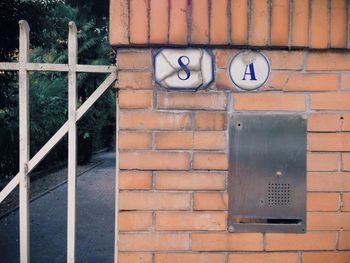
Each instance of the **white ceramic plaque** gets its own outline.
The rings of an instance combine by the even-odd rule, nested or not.
[[[243,90],[250,91],[255,90],[263,86],[268,79],[270,74],[270,67],[268,59],[260,52],[252,51],[242,51],[235,56],[232,60],[229,67],[229,73],[230,77],[233,82],[238,88]]]
[[[214,77],[213,59],[211,54],[207,50],[201,49],[162,49],[154,55],[154,73],[156,82],[167,89],[172,89],[195,90],[206,87],[213,81]]]

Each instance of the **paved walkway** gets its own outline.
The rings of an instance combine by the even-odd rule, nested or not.
[[[77,262],[88,263],[104,263],[113,262],[114,248],[114,224],[115,176],[115,152],[109,152],[96,155],[95,158],[104,162],[78,178],[77,187],[77,249],[76,247]],[[67,184],[65,184],[33,201],[30,205],[31,263],[38,263],[46,262],[54,263],[66,263],[67,200]],[[19,262],[19,218],[17,210],[6,217],[0,220],[0,263],[15,263]]]

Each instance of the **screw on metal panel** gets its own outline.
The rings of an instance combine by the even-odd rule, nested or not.
[[[230,233],[234,232],[235,229],[233,225],[232,225],[230,226],[229,226],[228,230]]]
[[[282,172],[281,171],[277,171],[276,174],[276,175],[280,177],[281,175],[282,177]]]

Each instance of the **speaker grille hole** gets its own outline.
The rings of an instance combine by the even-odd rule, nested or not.
[[[290,192],[291,192],[291,188],[290,184],[286,183],[269,183],[267,189],[267,200],[268,206],[290,206],[292,203]]]

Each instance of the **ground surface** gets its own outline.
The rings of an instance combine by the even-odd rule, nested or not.
[[[113,151],[96,155],[93,162],[102,162],[101,164],[78,177],[77,186],[77,246],[76,250],[77,258],[77,262],[89,263],[100,262],[113,262],[114,246],[114,229],[115,167],[115,155]],[[67,184],[63,185],[32,201],[30,205],[30,226],[31,240],[30,244],[31,254],[31,263],[38,263],[45,262],[56,263],[66,262],[67,197]],[[0,220],[0,263],[15,263],[19,262],[19,222],[18,210],[17,210]]]

